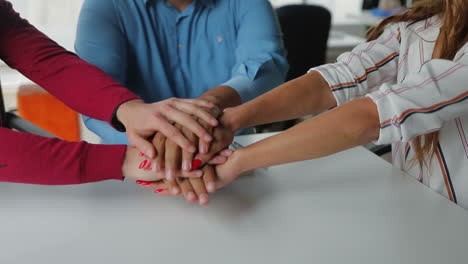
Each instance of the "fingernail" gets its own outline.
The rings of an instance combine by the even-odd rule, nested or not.
[[[140,152],[139,155],[139,157],[143,157],[145,154],[142,152]]]
[[[173,187],[172,189],[172,193],[175,195],[178,195],[180,191],[181,190],[177,187]]]
[[[214,192],[216,191],[216,187],[214,183],[208,183],[206,186],[207,190],[210,192]]]
[[[206,144],[202,144],[200,147],[200,151],[202,154],[206,154],[208,151],[208,146]]]
[[[184,160],[182,166],[183,170],[188,171],[192,170],[191,169],[191,162],[187,160]]]
[[[216,126],[218,125],[218,121],[215,119],[214,118],[211,122],[211,125]]]
[[[219,163],[225,163],[226,161],[226,157],[220,156],[218,158],[217,156],[214,160],[214,162]]]
[[[200,205],[204,205],[208,204],[209,200],[209,196],[206,194],[202,194],[200,195],[199,196],[199,201]]]
[[[168,169],[166,173],[166,176],[167,180],[171,181],[175,179],[174,175],[174,171],[172,169]]]
[[[194,193],[193,192],[189,192],[187,195],[187,199],[190,201],[192,201],[196,199],[196,197]]]
[[[145,160],[141,162],[138,168],[141,169],[145,168],[147,166],[148,162],[148,160]]]
[[[157,191],[156,189],[154,193],[161,193],[165,190],[163,189],[157,189]]]
[[[212,136],[208,135],[204,137],[205,141],[210,142],[208,141],[212,141],[213,137],[212,139]]]
[[[136,181],[137,184],[141,185],[146,186],[151,184],[151,182],[147,181]]]
[[[196,159],[192,161],[192,169],[195,170],[199,169],[202,164],[202,161],[200,159]]]
[[[227,149],[223,151],[222,150],[221,155],[225,156],[229,156],[233,154],[234,152],[234,151],[230,149]]]
[[[152,169],[153,171],[153,167],[152,163],[148,162],[148,164],[145,168],[145,170],[151,171]]]

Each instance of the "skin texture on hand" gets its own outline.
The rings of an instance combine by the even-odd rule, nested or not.
[[[158,191],[161,195],[177,195],[183,193],[187,201],[191,202],[198,201],[203,205],[208,203],[208,192],[216,191],[215,184],[209,175],[215,175],[210,172],[215,170],[210,165],[202,168],[208,171],[208,176],[205,176],[201,179],[193,179],[189,180],[177,179],[177,175],[182,175],[206,164],[214,157],[216,158],[210,163],[219,164],[223,163],[227,160],[226,155],[230,155],[231,151],[224,151],[224,156],[219,154],[232,142],[235,131],[230,127],[221,124],[214,128],[202,118],[198,118],[197,121],[206,131],[212,135],[212,141],[207,140],[207,138],[201,137],[180,123],[174,125],[176,126],[190,143],[199,147],[194,160],[194,153],[181,148],[172,140],[166,138],[163,134],[159,133],[154,137],[153,144],[158,151],[158,154],[155,160],[155,166],[158,171],[166,171],[166,182],[146,183],[140,184],[146,187],[152,187]],[[218,86],[205,93],[198,98],[212,103],[217,106],[210,109],[210,114],[216,118],[220,115],[222,109],[240,104],[240,97],[235,90],[227,86]],[[162,183],[166,187],[157,189]]]
[[[127,147],[125,155],[122,166],[122,172],[124,177],[127,178],[142,181],[157,181],[165,178],[165,172],[156,172],[154,165],[146,158],[144,154],[140,152],[137,148],[133,147]],[[203,172],[200,170],[194,170],[183,175],[178,175],[178,177],[193,177],[198,178],[202,176]]]
[[[207,100],[193,99],[177,99],[173,98],[151,104],[147,104],[140,100],[135,100],[129,101],[121,105],[117,111],[117,117],[125,126],[130,143],[138,148],[148,157],[152,159],[156,156],[156,151],[153,145],[147,140],[158,132],[163,134],[185,150],[194,153],[197,147],[184,136],[181,131],[174,126],[172,122],[182,124],[191,131],[208,142],[212,140],[211,136],[195,119],[200,118],[212,126],[218,125],[218,121],[208,112],[216,106]]]
[[[239,162],[240,151],[236,151],[233,155],[233,151],[229,150],[225,150],[223,154],[227,162],[221,165],[209,164],[203,167],[203,178],[189,178],[185,179],[179,178],[177,180],[177,185],[164,179],[163,180],[152,182],[140,182],[139,184],[146,188],[153,190],[158,194],[162,196],[171,196],[178,195],[182,192],[187,202],[192,203],[198,201],[201,206],[209,204],[209,198],[208,193],[212,193],[230,183],[234,181],[243,171],[242,166]]]
[[[214,140],[206,154],[198,153],[196,157],[198,164],[192,163],[193,154],[183,151],[176,145],[161,135],[154,138],[153,142],[161,155],[157,155],[155,166],[157,171],[162,173],[170,171],[171,180],[162,181],[152,184],[148,183],[140,184],[148,188],[159,190],[159,195],[178,195],[182,193],[187,201],[191,203],[198,201],[202,205],[208,204],[209,198],[208,193],[213,193],[216,189],[216,177],[213,167],[209,165],[203,166],[204,176],[200,178],[183,179],[175,177],[180,175],[187,176],[191,176],[193,165],[201,166],[207,163],[215,165],[224,163],[233,151],[225,148],[232,142],[234,136],[234,132],[222,124],[214,129],[213,134]],[[197,140],[196,136],[188,131],[182,129],[187,137]],[[188,170],[183,168],[186,161],[190,162],[190,166]]]

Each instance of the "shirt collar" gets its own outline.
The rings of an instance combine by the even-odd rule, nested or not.
[[[415,30],[416,34],[420,36],[423,40],[430,42],[434,42],[437,40],[438,36],[440,33],[440,28],[442,24],[441,20],[438,16],[434,16],[420,22],[418,26],[420,26],[415,28]]]
[[[195,0],[193,1],[198,1],[199,3],[211,8],[214,7],[216,0]],[[144,1],[146,5],[150,4],[151,2],[158,1],[156,0],[142,0]],[[166,1],[164,0],[158,0],[161,1]]]

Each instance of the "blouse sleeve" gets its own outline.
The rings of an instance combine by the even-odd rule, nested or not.
[[[417,136],[440,130],[444,123],[459,117],[468,115],[468,54],[468,43],[463,48],[459,51],[454,60],[433,59],[425,63],[419,72],[408,75],[402,83],[396,85],[384,84],[376,91],[367,95],[377,104],[380,120],[380,135],[377,144],[384,144],[402,140],[407,143]]]
[[[44,35],[15,12],[9,2],[0,0],[0,58],[11,67],[17,70],[30,79],[41,86],[73,109],[88,116],[112,123],[116,110],[120,104],[138,97],[114,81],[102,71],[80,59],[74,54],[64,49]]]
[[[359,45],[350,52],[345,53],[339,56],[336,63],[313,68],[309,71],[318,71],[325,79],[328,83],[338,104],[339,105],[365,95],[372,89],[378,87],[384,83],[396,80],[399,55],[400,39],[400,24],[391,24],[386,29],[376,40],[364,43]]]

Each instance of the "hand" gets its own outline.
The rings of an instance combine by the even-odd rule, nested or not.
[[[199,138],[187,128],[179,124],[175,125],[191,143],[199,145],[199,153],[194,161],[194,154],[185,150],[182,150],[174,141],[166,139],[166,137],[162,134],[158,133],[153,140],[153,143],[159,154],[155,159],[157,169],[165,170],[167,175],[166,178],[170,181],[175,181],[175,174],[180,173],[180,171],[187,172],[200,167],[211,159],[215,155],[222,150],[232,142],[234,134],[232,130],[222,124],[214,129],[202,119],[196,120],[208,131],[213,134],[212,136],[214,140],[211,145],[208,141]],[[218,113],[211,111],[211,115],[215,116]]]
[[[208,192],[214,192],[216,189],[216,179],[213,166],[206,166],[202,169],[205,175],[203,178],[177,178],[176,182],[172,182],[165,180],[166,179],[153,182],[145,181],[138,181],[137,183],[146,188],[154,190],[158,194],[162,196],[174,196],[178,195],[182,193],[187,202],[192,203],[198,201],[200,205],[204,206],[209,203],[209,199]]]
[[[173,122],[182,124],[199,137],[209,142],[212,141],[212,137],[196,120],[192,115],[204,121],[212,126],[218,125],[218,121],[207,111],[214,109],[215,105],[205,100],[195,99],[177,99],[173,98],[148,105],[141,100],[133,100],[122,104],[117,111],[117,117],[125,126],[130,143],[142,151],[148,158],[153,159],[157,155],[154,146],[147,140],[157,132],[161,133],[185,150],[192,153],[196,152],[196,146],[192,143],[175,127],[171,123]]]
[[[229,156],[233,153],[229,149],[225,149],[233,142],[235,131],[228,123],[224,122],[223,123],[224,117],[222,117],[219,125],[213,129],[213,133],[212,135],[214,139],[209,149],[204,152],[200,151],[195,157],[195,163],[201,165],[205,164],[210,163],[215,165],[224,163]]]
[[[133,147],[127,147],[124,159],[122,165],[122,173],[124,177],[136,180],[143,181],[149,181],[149,182],[161,180],[165,177],[165,172],[157,172],[154,167],[153,163],[151,163],[149,159],[146,158],[144,154],[140,152],[137,148]],[[194,171],[187,172],[182,175],[176,175],[179,177],[189,177],[200,178],[204,173],[200,170],[196,170]]]
[[[208,193],[213,193],[218,189],[233,181],[240,173],[228,166],[224,166],[220,168],[220,166],[214,167],[215,164],[218,164],[218,161],[213,160],[208,163],[210,164],[203,167],[203,178],[187,178],[189,179],[178,178],[176,182],[167,181],[166,179],[153,182],[147,181],[137,181],[137,183],[146,188],[154,190],[158,194],[162,196],[176,196],[182,193],[184,196],[187,202],[192,203],[198,201],[201,206],[209,204],[209,198]],[[232,150],[229,149],[222,151],[219,157],[222,157],[222,164],[233,154]],[[220,177],[217,177],[217,170],[224,176]],[[230,162],[230,166],[233,166],[234,162]]]
[[[238,178],[240,174],[246,171],[241,163],[240,158],[239,158],[242,154],[242,150],[237,150],[230,155],[227,161],[223,164],[215,166],[216,180],[216,188],[217,190],[231,183]],[[204,171],[203,177],[206,177],[206,171]]]

